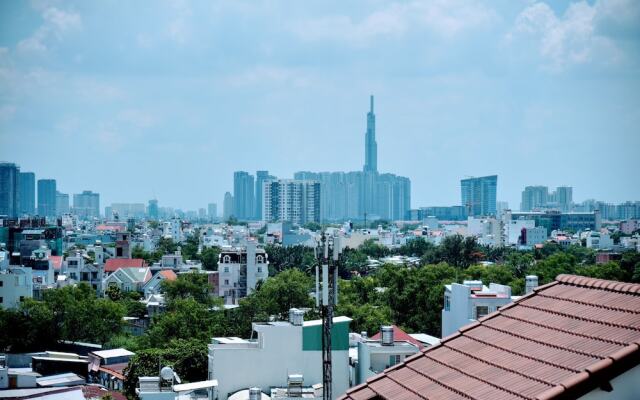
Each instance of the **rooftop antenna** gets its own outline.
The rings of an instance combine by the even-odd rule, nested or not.
[[[320,306],[322,321],[322,352],[323,374],[323,400],[332,400],[332,358],[331,360],[332,347],[331,334],[333,322],[333,310],[338,298],[337,294],[338,286],[338,273],[339,257],[341,250],[338,236],[333,236],[331,243],[326,232],[323,232],[320,243],[320,247],[317,252],[318,258],[318,264],[316,267],[316,305]],[[321,266],[322,291],[318,290],[320,283],[320,264]]]

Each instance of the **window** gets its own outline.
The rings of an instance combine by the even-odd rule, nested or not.
[[[0,304],[3,303],[3,297],[0,297]]]
[[[224,283],[225,281],[225,285],[229,285],[229,280],[227,279],[225,279]]]
[[[450,311],[450,297],[448,296],[444,296],[444,307],[445,311]]]
[[[22,302],[24,301],[24,296],[20,296],[19,301]]]
[[[225,255],[223,258],[223,263],[230,263],[230,257],[229,255]]]
[[[257,270],[258,273],[262,273],[262,267],[258,267]]]
[[[489,312],[488,306],[477,306],[476,309],[476,319],[478,319],[482,317],[487,315]]]
[[[118,257],[122,257],[123,255],[123,249],[120,247],[119,246],[116,250],[116,256]]]
[[[256,262],[259,263],[263,263],[264,261],[264,259],[262,255],[258,255],[257,257],[256,255]]]
[[[397,364],[401,362],[401,355],[390,355],[389,358],[389,367],[390,367]]]
[[[4,283],[5,282],[0,280],[0,287],[3,287]]]
[[[229,273],[229,268],[230,267],[226,266],[224,268],[224,273]]]

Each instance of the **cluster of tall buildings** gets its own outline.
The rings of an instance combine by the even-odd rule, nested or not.
[[[226,219],[233,216],[241,220],[288,220],[295,223],[340,221],[348,219],[363,220],[373,220],[377,219],[398,220],[403,218],[411,205],[411,184],[409,178],[378,171],[374,105],[374,99],[371,95],[365,137],[365,163],[362,171],[344,172],[316,172],[302,171],[294,173],[294,179],[279,180],[267,171],[257,171],[255,177],[247,172],[241,171],[234,172],[234,187],[233,194],[227,192],[225,196],[223,217]]]
[[[62,193],[57,190],[57,184],[55,179],[40,179],[36,181],[35,174],[31,172],[21,172],[19,166],[13,163],[4,162],[0,164],[0,215],[11,217],[33,216],[38,215],[42,217],[53,218],[72,212],[87,218],[99,217],[99,194],[87,190],[73,196],[73,209],[71,208],[68,194]]]
[[[557,209],[564,212],[570,211],[573,203],[573,191],[572,187],[564,186],[559,187],[554,191],[550,192],[548,186],[526,186],[522,193],[522,199],[520,207],[520,211],[532,211],[538,209]]]

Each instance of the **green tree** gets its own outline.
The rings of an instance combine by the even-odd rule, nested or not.
[[[269,315],[279,315],[286,320],[290,308],[301,308],[313,306],[313,300],[310,296],[310,292],[313,284],[312,279],[304,273],[296,269],[291,269],[282,272],[275,276],[270,278],[262,283],[259,289],[255,292],[254,296],[261,306],[262,310]]]
[[[204,268],[210,271],[217,271],[218,267],[218,260],[220,252],[220,248],[216,247],[207,247],[202,250],[200,255],[200,259]]]
[[[136,398],[135,390],[138,384],[139,377],[144,376],[158,376],[158,366],[171,366],[184,383],[205,380],[207,379],[208,362],[207,341],[202,341],[195,339],[186,339],[184,340],[173,340],[164,342],[164,346],[160,348],[152,348],[138,351],[131,359],[128,365],[123,372],[125,376],[124,389],[124,394],[129,398]]]
[[[182,274],[178,275],[177,279],[173,280],[164,280],[161,282],[161,286],[168,302],[171,302],[182,299],[193,299],[201,304],[212,305],[215,300],[211,296],[210,294],[213,288],[208,281],[208,275],[204,273],[195,273]]]

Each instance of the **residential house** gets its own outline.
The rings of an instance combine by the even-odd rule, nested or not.
[[[106,277],[103,283],[103,287],[105,291],[108,287],[113,286],[117,287],[123,292],[128,292],[135,291],[142,292],[143,286],[153,277],[149,267],[143,267],[141,268],[119,268],[113,273]]]

